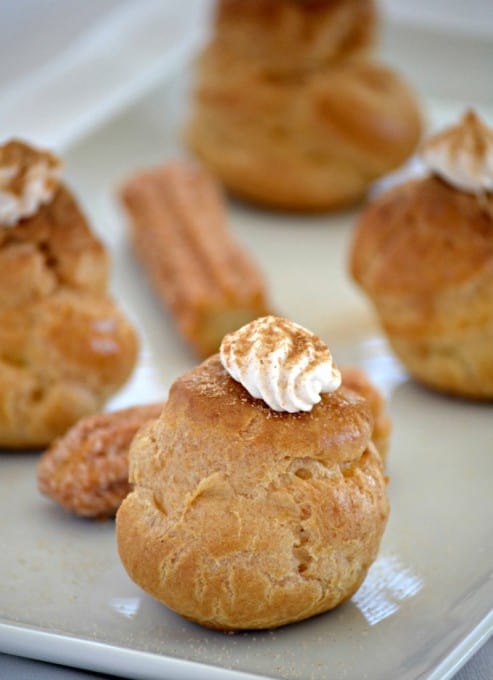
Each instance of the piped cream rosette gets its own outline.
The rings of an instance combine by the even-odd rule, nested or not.
[[[267,316],[258,319],[225,336],[220,347],[221,362],[232,378],[240,382],[253,398],[262,398],[273,410],[290,412],[309,411],[321,400],[321,393],[335,391],[341,384],[341,373],[334,364],[329,348],[319,337],[296,323],[280,317]]]

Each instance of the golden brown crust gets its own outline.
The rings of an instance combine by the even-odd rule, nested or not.
[[[106,399],[124,383],[133,368],[137,353],[137,341],[135,331],[107,294],[108,257],[102,244],[91,232],[83,215],[68,189],[61,184],[52,202],[39,208],[34,216],[22,220],[13,227],[0,229],[0,447],[20,448],[45,446],[71,426],[78,418],[101,409]]]
[[[255,264],[246,251],[234,238],[228,227],[224,206],[219,189],[207,172],[189,163],[176,162],[141,172],[130,179],[122,189],[121,196],[129,215],[133,246],[160,297],[172,314],[183,336],[200,357],[206,357],[218,350],[221,339],[225,334],[266,313],[267,307],[264,282]]]
[[[182,615],[209,627],[223,630],[274,627],[305,618],[336,606],[358,588],[376,554],[389,511],[381,459],[369,439],[373,423],[367,401],[343,387],[322,399],[308,414],[276,413],[252,397],[225,373],[216,355],[179,379],[173,386],[160,418],[139,431],[130,452],[130,477],[134,487],[117,512],[117,539],[120,556],[130,576],[144,589]]]
[[[332,393],[322,395],[322,401],[309,412],[290,413],[274,411],[262,400],[251,397],[242,385],[231,378],[222,366],[217,354],[185,374],[172,385],[165,413],[167,417],[181,421],[186,416],[198,431],[206,431],[212,424],[227,431],[247,433],[253,449],[260,450],[267,445],[272,448],[271,458],[293,449],[300,458],[307,457],[320,460],[325,464],[343,463],[358,458],[364,450],[371,435],[373,421],[369,407],[365,400],[354,392],[341,388]],[[248,473],[237,469],[239,476]],[[181,435],[176,431],[173,441]],[[250,466],[250,461],[245,459],[245,465]],[[274,426],[265,425],[272,420]],[[252,451],[249,456],[258,455]]]
[[[211,62],[205,67],[212,75],[199,81],[195,99],[195,113],[187,132],[188,143],[199,158],[217,174],[229,189],[241,197],[268,205],[297,211],[335,208],[361,199],[372,181],[402,163],[411,153],[419,140],[420,130],[419,115],[410,92],[390,70],[368,61],[354,60],[332,68],[330,73],[311,76],[295,83],[257,79],[252,75],[242,78],[233,74],[231,61],[222,71],[230,68],[231,74],[218,85],[221,69]]]
[[[385,192],[366,207],[359,221],[352,248],[351,261],[352,275],[368,294],[372,300],[393,348],[413,375],[430,386],[450,393],[477,398],[493,399],[493,355],[491,351],[493,335],[493,215],[491,199],[458,191],[434,176],[411,181]]]
[[[0,308],[7,306],[18,306],[31,301],[41,294],[47,293],[45,281],[50,280],[49,289],[53,290],[60,285],[94,292],[105,291],[108,284],[109,257],[102,242],[91,232],[86,219],[68,188],[61,184],[52,201],[46,205],[41,206],[34,216],[22,220],[13,228],[0,228],[0,255],[2,263],[0,270]],[[9,284],[15,275],[15,285]],[[32,289],[28,292],[24,291],[27,286]],[[43,276],[43,281],[39,280],[37,276]],[[22,271],[29,266],[29,271]]]
[[[389,190],[367,205],[360,219],[353,248],[352,267],[353,276],[371,292],[377,294],[383,291],[413,295],[439,291],[468,281],[491,262],[493,257],[493,242],[492,238],[493,220],[480,199],[476,196],[457,190],[433,175],[422,179],[413,180]]]
[[[140,427],[149,421],[158,417],[162,409],[163,403],[131,407],[117,411],[98,414],[82,418],[61,438],[54,442],[52,446],[41,456],[37,470],[38,487],[41,492],[70,511],[82,516],[104,518],[113,516],[130,489],[128,478],[128,449],[135,434]]]
[[[414,95],[400,77],[356,49],[343,50],[337,57],[328,54],[334,41],[322,40],[326,26],[344,41],[346,23],[362,26],[366,24],[355,20],[359,12],[368,11],[368,3],[328,3],[325,9],[308,10],[304,4],[285,1],[272,3],[243,3],[245,9],[232,11],[230,16],[216,25],[214,36],[198,60],[192,115],[186,130],[187,143],[197,156],[213,170],[229,189],[240,196],[266,205],[293,210],[322,210],[348,204],[362,198],[373,180],[401,164],[414,150],[421,134],[421,119]],[[347,21],[335,21],[341,12],[356,15]],[[319,11],[326,12],[323,23],[316,17]],[[272,31],[270,25],[276,22],[280,29]],[[307,55],[306,63],[299,55],[305,51]],[[324,56],[317,55],[319,46]]]

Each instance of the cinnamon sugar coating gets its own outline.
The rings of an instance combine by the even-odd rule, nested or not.
[[[80,516],[93,517],[101,519],[114,516],[120,504],[130,490],[128,479],[128,449],[133,438],[139,428],[158,416],[163,406],[163,403],[132,407],[117,411],[88,416],[80,420],[62,437],[54,442],[52,446],[41,456],[37,469],[37,480],[39,490],[66,509]]]

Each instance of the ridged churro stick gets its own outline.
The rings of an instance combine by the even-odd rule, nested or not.
[[[212,177],[204,170],[194,164],[176,161],[167,165],[140,172],[126,183],[121,192],[121,198],[128,212],[133,245],[157,292],[173,316],[182,335],[202,358],[217,351],[223,335],[268,312],[264,282],[256,266],[247,252],[235,239],[229,229],[225,209],[220,191]]]

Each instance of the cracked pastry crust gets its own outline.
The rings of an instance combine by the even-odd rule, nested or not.
[[[377,553],[389,510],[381,459],[371,441],[372,417],[367,401],[344,387],[324,396],[311,412],[290,414],[274,412],[260,400],[253,399],[240,384],[229,377],[216,355],[177,380],[171,388],[168,401],[158,419],[143,427],[133,441],[130,454],[130,479],[134,488],[119,508],[116,521],[118,551],[129,576],[146,591],[178,613],[205,626],[223,630],[270,628],[298,621],[333,608],[357,591]]]
[[[421,117],[412,91],[393,70],[377,63],[369,53],[375,30],[374,4],[368,0],[304,2],[259,0],[247,3],[236,0],[224,0],[218,4],[212,38],[201,54],[197,64],[191,115],[185,131],[185,138],[190,148],[222,181],[232,192],[246,199],[276,208],[301,211],[318,211],[347,205],[361,199],[371,182],[403,163],[414,151],[421,135]]]
[[[434,389],[456,395],[479,399],[493,400],[493,198],[486,194],[479,196],[459,191],[435,176],[430,176],[397,186],[379,196],[367,206],[360,217],[352,247],[350,266],[354,278],[371,299],[383,328],[394,350],[408,370],[416,379]]]
[[[208,172],[191,163],[177,162],[140,172],[129,180],[122,189],[121,197],[129,216],[133,247],[161,299],[171,313],[182,335],[199,357],[204,358],[217,351],[225,334],[268,312],[264,281],[254,262],[247,252],[235,239],[228,227],[225,209],[219,188]]]
[[[56,440],[53,444],[40,458],[37,469],[37,480],[39,490],[66,509],[80,516],[102,519],[112,517],[130,489],[128,478],[128,452],[132,439],[140,427],[159,415],[164,403],[159,403],[132,407],[116,411],[92,415],[81,419],[62,437]]]
[[[137,339],[134,329],[107,294],[108,257],[103,245],[91,232],[85,218],[69,190],[61,183],[51,202],[41,206],[33,216],[20,220],[15,226],[0,229],[0,448],[35,448],[46,446],[63,433],[81,417],[101,410],[105,402],[126,380],[132,371],[137,356]]]

